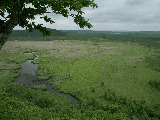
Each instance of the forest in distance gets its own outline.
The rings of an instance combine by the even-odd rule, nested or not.
[[[36,31],[31,34],[31,32],[29,35],[29,30],[27,34],[25,31],[26,35],[24,34],[13,32],[12,36],[11,34],[7,41],[12,41],[16,40],[23,41],[44,41],[61,40],[78,40],[85,41],[89,39],[89,40],[93,40],[95,42],[105,42],[106,40],[108,41],[115,42],[113,41],[122,42],[128,42],[135,43],[135,42],[141,45],[146,45],[144,46],[149,47],[160,48],[160,34],[138,34],[140,33],[134,34],[130,34],[132,33],[126,34],[117,34],[99,33],[76,33],[72,31],[72,32],[63,33],[63,32],[57,30],[53,30],[52,32],[51,30],[51,35],[49,36],[41,36],[38,31]]]
[[[95,31],[95,33],[84,33],[79,32],[82,31],[84,30],[65,30],[63,31],[61,30],[57,30],[55,29],[45,28],[51,32],[51,36],[61,36],[74,35],[76,34],[83,35],[81,34],[85,35],[83,34],[92,35],[97,35],[95,34],[102,35],[116,35],[114,36],[120,35],[129,36],[127,35],[138,36],[136,35],[140,36],[139,35],[147,37],[160,37],[160,33],[159,35],[157,31],[157,34],[142,34],[141,32],[137,33],[134,33],[134,30],[132,34],[132,32],[127,33],[129,34],[125,33],[125,35],[123,32],[119,34],[118,33],[114,33],[114,30],[113,33],[96,33],[97,32],[99,31]],[[14,37],[43,37],[43,33],[42,33],[38,30],[37,29],[33,30],[30,34],[29,30],[12,30],[12,33],[11,33],[9,38]],[[3,34],[0,34],[0,38],[2,35]],[[86,31],[88,30],[85,30],[84,31],[88,32]],[[67,32],[63,32],[65,31],[66,31]],[[143,30],[142,32],[144,32]]]

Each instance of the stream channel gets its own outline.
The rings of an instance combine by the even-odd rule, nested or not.
[[[51,86],[52,79],[50,78],[47,80],[40,82],[32,82],[33,79],[36,79],[37,75],[36,74],[36,70],[39,69],[37,64],[30,63],[36,59],[38,59],[39,56],[37,54],[36,57],[34,60],[27,60],[26,62],[20,63],[20,64],[22,68],[17,70],[17,73],[21,75],[14,79],[16,80],[14,82],[16,83],[29,85],[28,86],[31,90],[32,85],[33,86],[45,85],[47,87],[47,91],[51,93],[57,94],[59,95],[68,97],[70,99],[73,106],[74,107],[77,103],[78,99],[75,98],[68,94],[61,93],[57,91],[54,89],[52,89],[52,84]],[[26,54],[32,54],[36,52],[31,52],[33,53],[23,53]]]

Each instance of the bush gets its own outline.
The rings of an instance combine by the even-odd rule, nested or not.
[[[159,91],[160,89],[160,81],[159,81],[156,79],[152,81],[151,80],[148,82],[151,86],[157,88]]]

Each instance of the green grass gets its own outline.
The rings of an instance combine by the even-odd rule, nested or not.
[[[11,83],[17,75],[15,70],[21,68],[18,64],[27,60],[35,58],[35,56],[19,55],[25,51],[30,51],[17,48],[17,54],[3,51],[0,51],[0,60],[5,62],[5,68],[11,67],[8,70],[1,66],[0,73],[2,76],[0,79],[0,119],[17,119],[21,120],[26,119],[40,119],[59,120],[63,119],[74,120],[86,120],[90,119],[97,120],[101,120],[105,119],[110,120],[156,120],[160,119],[160,67],[159,49],[156,41],[158,38],[153,39],[145,37],[139,36],[136,37],[137,41],[135,43],[135,36],[116,36],[109,35],[107,36],[103,35],[102,37],[105,42],[107,37],[111,42],[109,44],[104,42],[103,45],[110,47],[118,47],[112,50],[110,54],[110,50],[105,48],[100,48],[98,40],[91,43],[96,45],[96,52],[94,48],[88,47],[90,46],[87,42],[88,39],[94,39],[86,35],[79,37],[73,35],[71,39],[83,39],[79,44],[87,43],[86,48],[90,53],[82,57],[60,59],[54,56],[48,57],[39,57],[34,63],[39,64],[40,69],[36,71],[39,76],[43,71],[43,75],[50,76],[54,79],[52,86],[59,91],[71,94],[80,100],[81,106],[73,107],[69,99],[63,96],[52,94],[48,92],[30,89],[28,89],[26,85],[20,85],[13,83]],[[45,55],[49,54],[50,50],[43,51],[36,51],[36,54]],[[9,66],[11,61],[17,63],[17,66]],[[125,47],[125,49],[121,49],[121,47]],[[68,34],[68,41],[70,36]],[[62,39],[60,36],[58,39]],[[150,45],[148,41],[151,41]],[[30,50],[31,52],[35,49]],[[146,41],[144,41],[144,37]],[[129,42],[126,41],[133,41]]]
[[[35,90],[39,90],[46,91],[47,89],[48,88],[44,85],[38,85],[40,86],[36,86],[30,87]]]

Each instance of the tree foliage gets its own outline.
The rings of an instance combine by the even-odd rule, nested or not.
[[[83,12],[82,13],[81,8],[86,7],[93,6],[93,10],[95,6],[97,8],[98,8],[97,4],[93,3],[94,1],[95,0],[89,1],[91,0],[3,0],[5,1],[0,1],[0,14],[4,19],[4,13],[7,12],[10,14],[5,18],[11,18],[5,22],[4,20],[0,20],[0,34],[3,33],[0,39],[0,50],[1,48],[7,40],[11,33],[14,27],[18,25],[24,28],[25,26],[27,31],[28,27],[30,33],[35,29],[41,30],[39,31],[43,33],[43,36],[50,36],[51,32],[45,29],[47,28],[43,27],[42,28],[42,24],[35,25],[34,22],[28,24],[29,21],[26,20],[27,18],[33,20],[35,19],[34,15],[42,15],[45,13],[50,13],[52,12],[47,12],[47,8],[50,7],[53,12],[51,13],[61,14],[65,17],[71,16],[74,17],[74,22],[82,28],[84,29],[84,26],[86,26],[90,29],[93,26],[81,16]],[[46,22],[50,22],[50,24],[55,23],[55,22],[50,19],[52,18],[48,18],[47,15],[39,18],[43,18]],[[67,9],[64,8],[69,7],[70,11],[73,10],[78,12],[78,14],[77,15],[73,14],[69,15],[69,13]],[[35,8],[25,8],[25,4],[24,3],[28,4],[31,3],[33,4]],[[47,7],[44,6],[47,5]]]

